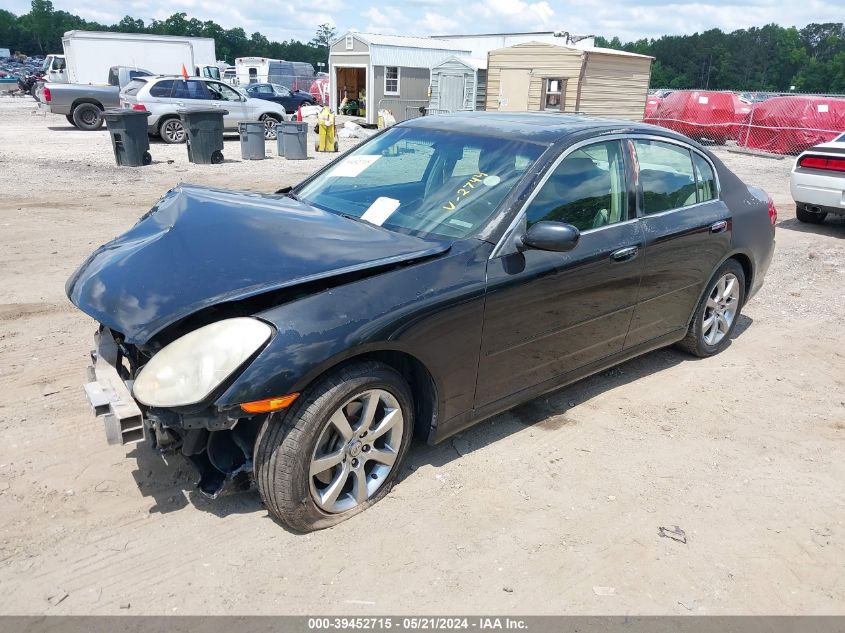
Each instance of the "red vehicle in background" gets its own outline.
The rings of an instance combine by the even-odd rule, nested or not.
[[[752,112],[748,118],[748,127],[740,134],[739,142],[741,146],[779,154],[796,154],[816,145],[834,140],[845,130],[845,99],[814,96],[795,96],[774,97],[755,104]]]
[[[673,91],[660,102],[651,117],[648,116],[649,102],[655,98],[649,97],[646,104],[648,122],[671,129],[697,140],[706,139],[722,145],[727,141],[738,137],[741,126],[746,116],[750,115],[751,107],[739,99],[734,93],[713,91]]]

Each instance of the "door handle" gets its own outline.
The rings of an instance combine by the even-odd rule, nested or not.
[[[622,262],[629,261],[633,259],[637,256],[638,252],[638,246],[631,246],[614,251],[610,256],[611,260],[615,262]]]
[[[710,233],[716,234],[724,232],[727,230],[728,223],[724,220],[713,223],[710,227]]]

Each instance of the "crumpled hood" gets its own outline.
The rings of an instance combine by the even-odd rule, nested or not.
[[[67,281],[66,294],[77,307],[103,324],[124,334],[128,342],[142,345],[163,328],[206,307],[333,276],[431,256],[448,250],[449,244],[396,233],[368,223],[333,214],[284,197],[180,185],[166,194],[132,229],[96,250]]]

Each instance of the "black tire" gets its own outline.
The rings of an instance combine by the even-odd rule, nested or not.
[[[717,354],[728,346],[732,335],[741,316],[741,310],[744,304],[745,296],[745,274],[741,265],[735,259],[728,259],[716,272],[708,283],[691,321],[685,338],[677,344],[679,348],[693,355],[704,358]],[[708,302],[717,285],[722,278],[731,273],[735,278],[738,289],[738,298],[734,316],[726,333],[714,344],[710,344],[705,340],[704,329],[704,322],[709,309]]]
[[[827,212],[813,212],[809,211],[804,207],[800,205],[796,205],[796,218],[801,222],[815,224],[819,224],[823,223],[827,215]]]
[[[102,111],[97,105],[89,103],[83,103],[75,107],[72,113],[73,121],[77,128],[87,131],[93,131],[99,129],[103,124],[103,115]]]
[[[224,157],[223,153],[219,150],[215,150],[211,156],[211,160],[212,164],[220,164],[224,162]]]
[[[69,124],[73,125],[75,127],[76,125],[73,119],[72,115],[68,114],[69,115],[65,115],[65,117]]]
[[[39,101],[37,94],[37,84],[33,84],[29,90],[29,94],[37,101]]]
[[[159,123],[159,136],[165,143],[172,144],[180,144],[186,142],[187,138],[187,133],[180,118],[171,116],[166,118]]]
[[[288,527],[301,532],[307,532],[332,526],[347,519],[372,505],[388,494],[399,472],[411,441],[413,428],[413,399],[409,386],[402,376],[393,369],[380,363],[368,361],[342,367],[321,379],[303,393],[286,413],[270,415],[264,423],[257,438],[254,459],[254,475],[261,498],[270,512]],[[330,425],[330,417],[355,395],[374,389],[386,391],[398,402],[403,418],[401,441],[391,470],[383,479],[381,486],[365,501],[347,510],[335,513],[326,512],[316,504],[311,491],[311,461],[317,445]],[[344,451],[344,466],[348,457]]]
[[[147,166],[151,164],[152,162],[152,158],[151,154],[147,151],[145,151],[142,157],[142,165]]]

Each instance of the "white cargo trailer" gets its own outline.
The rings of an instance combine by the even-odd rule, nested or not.
[[[220,75],[216,62],[215,41],[211,38],[186,37],[73,30],[66,32],[62,40],[67,67],[67,81],[74,83],[104,84],[111,66],[123,66],[143,68],[158,74],[180,74],[183,64],[190,75],[210,76],[219,79]]]

